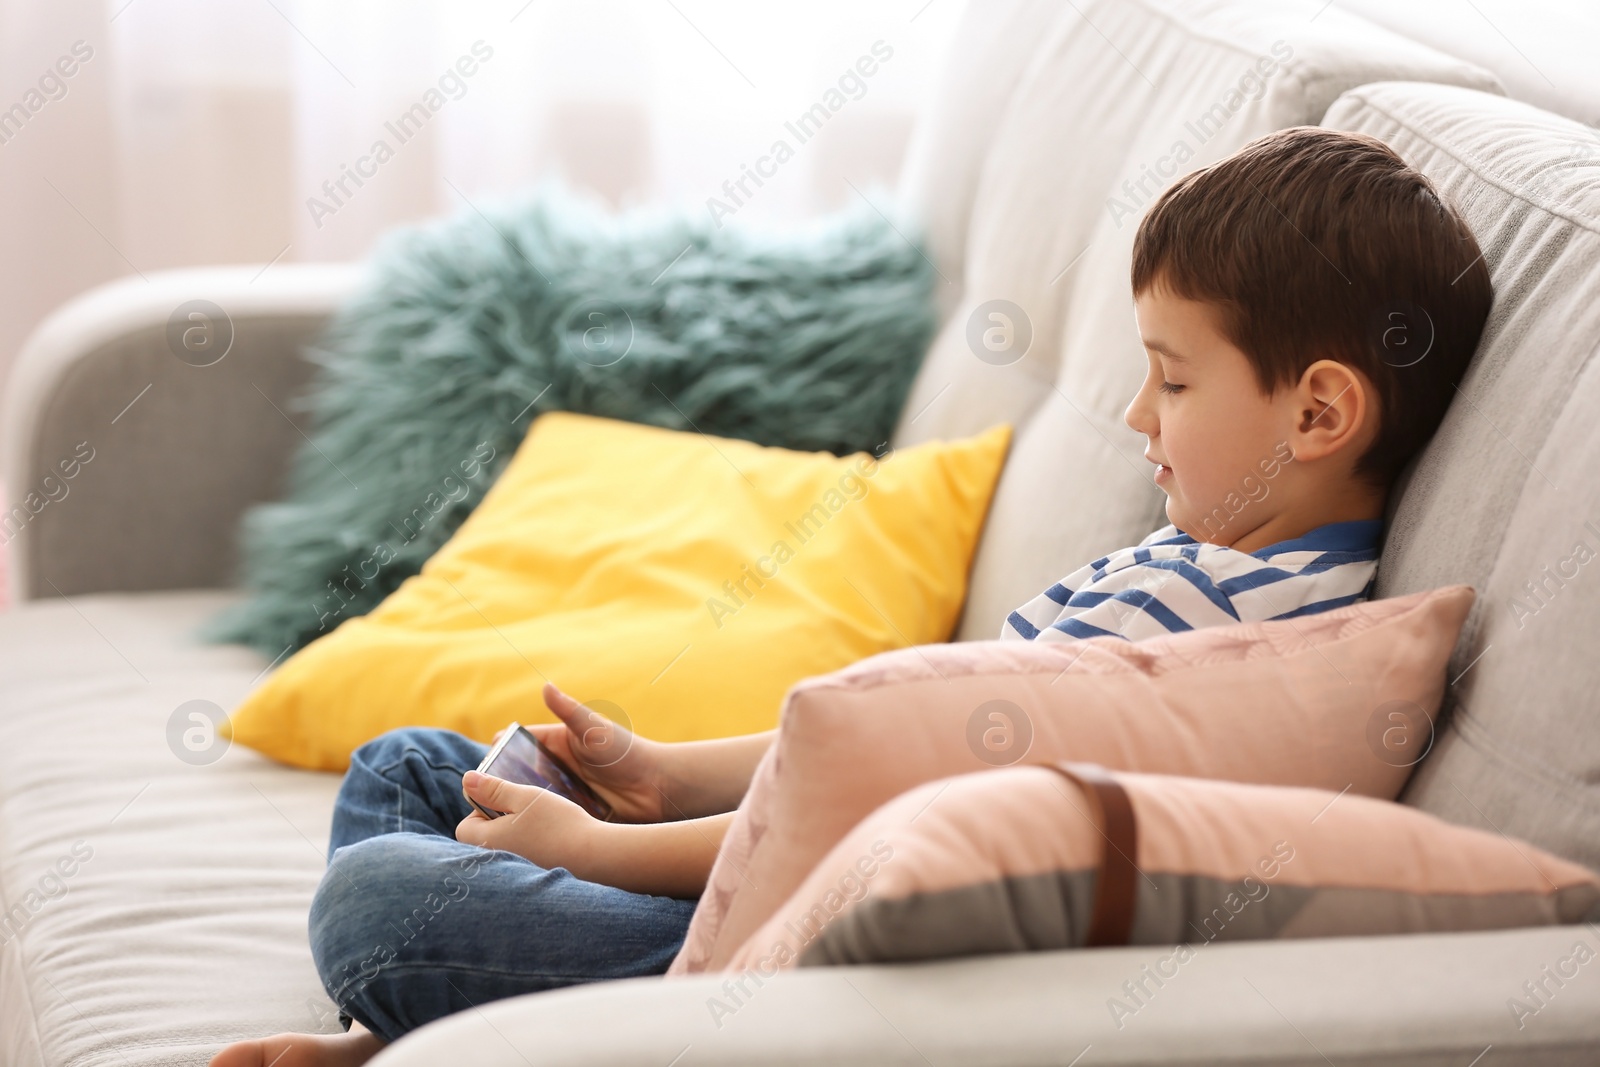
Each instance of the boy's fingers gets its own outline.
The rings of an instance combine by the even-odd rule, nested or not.
[[[609,719],[560,690],[552,683],[546,683],[544,694],[547,706],[566,726],[579,742],[585,744],[604,743],[606,734],[613,725]]]
[[[582,719],[586,709],[574,698],[560,690],[552,683],[546,682],[542,693],[547,706],[564,724],[572,725],[574,718]]]
[[[463,791],[466,796],[491,810],[509,813],[520,811],[527,803],[526,793],[532,791],[532,787],[524,786],[473,770],[463,775]]]
[[[618,762],[630,749],[633,735],[628,729],[563,692],[552,683],[547,682],[544,688],[544,695],[547,705],[566,727],[573,756],[585,765],[592,767],[608,767]]]
[[[459,842],[484,847],[490,847],[488,840],[488,828],[492,825],[492,821],[486,818],[480,813],[474,810],[457,825],[456,838]]]

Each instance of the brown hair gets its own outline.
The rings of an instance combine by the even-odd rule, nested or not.
[[[1458,213],[1442,200],[1429,180],[1376,138],[1317,127],[1295,127],[1264,136],[1226,159],[1182,177],[1163,194],[1140,223],[1133,248],[1132,285],[1136,295],[1157,284],[1177,296],[1218,305],[1225,334],[1250,359],[1264,394],[1295,384],[1311,363],[1328,357],[1358,369],[1375,385],[1380,428],[1372,446],[1356,463],[1356,474],[1385,489],[1437,429],[1479,341],[1492,298],[1488,271],[1473,235]]]

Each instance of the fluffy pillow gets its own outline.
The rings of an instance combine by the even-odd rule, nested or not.
[[[349,620],[287,661],[234,712],[232,737],[284,762],[315,769],[342,770],[356,745],[403,724],[448,727],[484,741],[508,721],[551,721],[538,694],[546,678],[654,739],[688,740],[770,729],[789,685],[891,648],[947,640],[964,600],[968,566],[1010,438],[1004,425],[965,441],[917,446],[884,458],[805,453],[567,413],[542,416],[484,503],[427,565],[371,614]]]
[[[1133,917],[1120,943],[1181,946],[1155,965],[1161,979],[1171,979],[1200,946],[1215,941],[1459,931],[1570,923],[1600,917],[1600,878],[1586,869],[1494,832],[1460,827],[1396,803],[1321,790],[1115,772],[1112,776],[1131,802],[1136,843],[1128,846],[1137,871],[1122,893]],[[767,976],[782,967],[914,960],[978,954],[1083,947],[1098,902],[1103,857],[1110,855],[1089,791],[1050,767],[1019,767],[924,784],[889,801],[846,834],[770,918],[732,955],[725,967]],[[1138,1011],[1138,995],[1119,990],[1109,1004],[1114,1018]]]
[[[368,282],[310,353],[322,368],[306,403],[315,430],[297,455],[288,498],[252,509],[242,530],[245,583],[253,594],[212,625],[212,637],[248,643],[271,660],[322,635],[321,610],[340,588],[343,618],[366,613],[422,566],[483,498],[537,414],[565,410],[839,455],[876,448],[889,437],[935,325],[932,266],[895,226],[869,207],[791,232],[715,226],[704,215],[639,213],[614,219],[550,188],[530,201],[467,211],[454,218],[396,232],[376,252]]]
[[[1319,788],[1393,799],[1431,738],[1431,720],[1443,696],[1445,666],[1474,595],[1468,586],[1455,586],[1288,620],[1210,628],[1132,643],[1109,637],[1074,643],[976,642],[890,653],[796,686],[785,702],[778,740],[761,765],[726,837],[672,973],[716,969],[766,920],[850,827],[892,796],[931,780],[1009,763],[1076,760],[1124,770]]]

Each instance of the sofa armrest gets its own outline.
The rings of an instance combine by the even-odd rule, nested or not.
[[[532,1062],[585,1067],[620,1064],[779,1065],[854,1063],[919,1065],[1034,1064],[1229,1064],[1360,1067],[1471,1064],[1492,1044],[1495,1063],[1588,1065],[1600,1059],[1600,979],[1582,972],[1595,967],[1596,930],[1577,926],[1476,933],[1201,945],[1187,961],[1161,964],[1166,977],[1148,977],[1174,949],[1149,947],[1010,955],[919,965],[805,969],[766,980],[720,974],[681,979],[637,979],[519,997],[461,1012],[408,1035],[372,1060],[372,1067],[416,1067],[451,1062],[487,1067],[523,1067]],[[1523,990],[1523,981],[1542,983],[1547,991],[1538,1001]],[[1507,1007],[1514,997],[1537,1011],[1518,1017]]]
[[[120,281],[83,294],[57,311],[32,334],[12,367],[0,428],[5,498],[0,535],[7,548],[13,600],[97,592],[211,587],[231,584],[236,564],[235,529],[245,507],[279,494],[292,450],[302,438],[293,399],[312,372],[300,353],[361,279],[357,265],[279,265],[263,272],[255,267],[171,271]],[[211,322],[187,317],[192,300],[207,300],[225,313]]]

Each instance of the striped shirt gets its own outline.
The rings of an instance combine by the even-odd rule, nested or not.
[[[1247,552],[1196,541],[1171,524],[1150,534],[1136,547],[1122,549],[1078,569],[1009,615],[1002,627],[1000,639],[1063,640],[1108,636],[1134,640],[1208,626],[1288,618],[1322,612],[1369,598],[1374,587],[1382,529],[1381,519],[1327,523],[1299,537]]]

